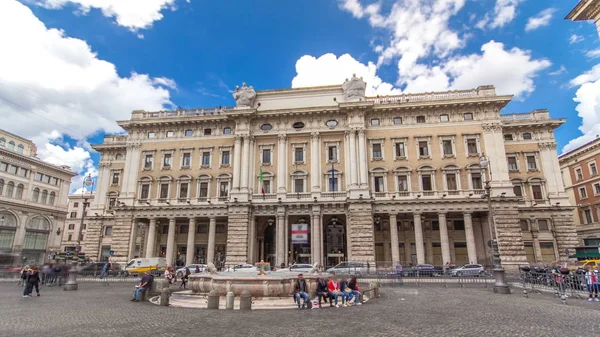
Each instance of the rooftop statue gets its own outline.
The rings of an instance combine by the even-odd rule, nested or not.
[[[356,74],[353,74],[353,76],[350,80],[346,79],[342,86],[344,94],[346,100],[356,100],[365,98],[366,84],[362,77],[360,78],[356,77]]]
[[[241,88],[237,85],[234,92],[233,91],[233,96],[235,100],[238,107],[252,107],[254,103],[256,96],[256,92],[252,86],[247,86],[244,81]]]

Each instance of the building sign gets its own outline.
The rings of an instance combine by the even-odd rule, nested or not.
[[[308,244],[308,224],[292,224],[291,227],[292,244]]]

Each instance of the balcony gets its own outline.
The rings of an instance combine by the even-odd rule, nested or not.
[[[310,199],[311,197],[311,193],[304,192],[300,192],[298,193],[287,193],[286,197],[288,198],[286,199]]]
[[[275,200],[277,199],[277,195],[273,193],[267,193],[265,194],[253,194],[252,196],[252,200],[255,201],[268,200],[270,201]]]
[[[339,192],[322,192],[321,194],[321,198],[326,199],[344,199],[347,197],[347,193],[345,191],[341,191]]]
[[[486,97],[492,97],[496,96],[495,89],[493,86],[481,86],[475,89],[447,91],[443,92],[437,92],[410,94],[393,95],[389,96],[369,97],[364,98],[368,102],[374,102],[374,104],[392,104],[407,103],[433,101],[449,100],[469,98]]]
[[[218,115],[234,109],[236,107],[230,106],[225,107],[211,108],[195,109],[183,110],[167,111],[149,112],[141,110],[134,111],[132,114],[132,120],[138,119],[159,118],[183,117],[186,116],[203,116]]]

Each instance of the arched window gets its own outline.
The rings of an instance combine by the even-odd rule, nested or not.
[[[15,216],[11,213],[7,211],[0,211],[0,250],[6,249],[11,250],[12,248],[14,237],[16,232],[17,224],[17,220]]]
[[[8,182],[6,186],[5,196],[9,198],[12,198],[14,189],[14,184],[11,180],[11,182]]]
[[[0,179],[0,195],[4,194],[3,193],[4,187],[4,180],[2,179]]]
[[[17,152],[22,154],[24,151],[24,146],[21,144],[20,143],[17,147]]]
[[[40,203],[45,204],[47,201],[48,192],[47,190],[43,190],[41,196],[41,198]]]
[[[36,187],[33,191],[32,197],[32,201],[37,203],[39,199],[40,189]]]
[[[18,199],[22,199],[23,195],[24,185],[22,184],[21,184],[17,185],[17,186],[15,198]]]
[[[50,205],[54,205],[55,201],[55,196],[56,196],[55,192],[51,192],[49,196],[48,204]]]
[[[38,250],[45,251],[46,249],[48,237],[50,230],[51,226],[49,222],[46,218],[39,216],[31,219],[26,227],[26,231],[23,243],[23,250]]]
[[[0,138],[0,145],[1,147],[5,147],[6,146],[6,142],[5,138]]]
[[[15,145],[14,141],[10,141],[8,147],[9,150],[13,150],[15,149]]]
[[[116,160],[123,160],[123,155],[121,154],[116,154],[115,159]]]

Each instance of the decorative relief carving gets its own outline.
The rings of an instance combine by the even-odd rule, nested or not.
[[[356,77],[356,74],[353,74],[352,78],[348,80],[348,79],[343,83],[342,87],[346,100],[355,100],[364,99],[365,97],[366,86],[366,82],[363,81],[362,77],[360,78]]]
[[[255,99],[257,95],[256,92],[252,86],[247,86],[244,81],[241,88],[237,85],[233,94],[233,98],[235,99],[237,107],[252,107],[254,103]]]

